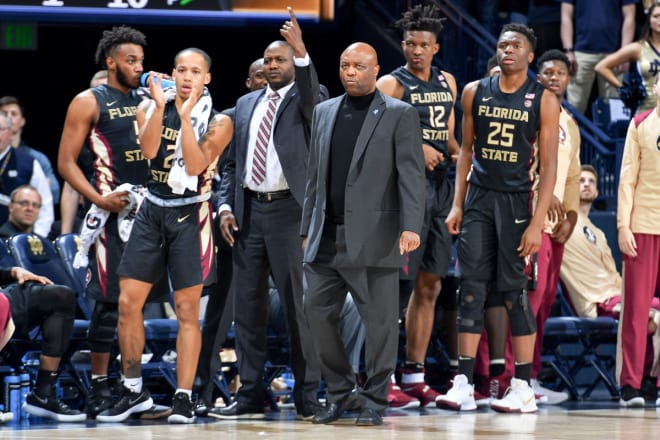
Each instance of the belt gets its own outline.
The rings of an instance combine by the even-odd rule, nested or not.
[[[209,192],[199,195],[189,197],[181,198],[163,199],[159,197],[148,191],[145,194],[145,198],[154,204],[160,207],[174,207],[183,206],[206,201],[211,198],[211,193]]]
[[[252,198],[256,198],[258,201],[265,202],[270,202],[283,199],[290,198],[292,196],[290,189],[271,192],[261,192],[253,191],[248,189],[247,191]]]

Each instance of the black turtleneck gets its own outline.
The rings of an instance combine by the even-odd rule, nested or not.
[[[334,223],[343,224],[344,220],[345,190],[347,177],[357,139],[370,105],[375,95],[375,91],[365,96],[352,96],[346,95],[343,100],[337,117],[332,135],[327,187],[327,201],[326,214]]]

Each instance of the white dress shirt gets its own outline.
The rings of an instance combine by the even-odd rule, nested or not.
[[[280,97],[277,102],[268,146],[266,162],[266,176],[264,180],[260,185],[256,185],[252,180],[252,167],[254,154],[254,150],[256,146],[256,136],[258,132],[259,126],[268,106],[268,97],[273,91],[269,85],[259,102],[255,108],[250,122],[248,143],[245,167],[246,172],[245,177],[241,184],[251,190],[261,192],[270,192],[289,189],[289,187],[284,176],[278,156],[273,143],[273,135],[277,121],[277,112],[284,98],[295,82],[295,81],[290,84],[276,91]],[[310,63],[310,58],[307,52],[303,58],[298,58],[294,57],[294,64],[298,67],[307,67]],[[232,207],[225,203],[220,206],[217,211],[219,213],[226,211],[232,212]]]

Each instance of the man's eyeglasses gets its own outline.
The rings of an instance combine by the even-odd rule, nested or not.
[[[16,204],[22,207],[22,208],[26,208],[30,206],[34,209],[39,209],[41,206],[41,204],[37,202],[33,202],[26,200],[21,200],[19,201],[12,201],[12,203]]]

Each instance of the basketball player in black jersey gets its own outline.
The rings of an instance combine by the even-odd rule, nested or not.
[[[545,217],[549,207],[556,178],[559,112],[559,103],[555,95],[528,76],[528,67],[533,59],[536,39],[531,29],[519,24],[506,24],[498,38],[497,59],[503,73],[467,84],[463,92],[463,139],[458,161],[454,203],[446,222],[450,233],[459,234],[457,246],[460,275],[458,331],[459,335],[459,372],[447,394],[437,398],[438,406],[462,410],[475,409],[473,376],[474,360],[483,326],[485,301],[504,304],[509,315],[515,355],[515,373],[509,392],[501,399],[490,402],[493,409],[504,412],[536,412],[535,396],[530,384],[536,325],[527,294],[527,276],[524,271],[526,259],[539,250]],[[539,178],[536,208],[532,216],[534,180],[537,170]],[[538,152],[533,146],[538,139]]]
[[[377,87],[384,93],[413,105],[418,112],[422,131],[423,149],[426,167],[426,198],[425,225],[422,231],[420,247],[409,255],[407,270],[402,270],[400,275],[402,287],[409,293],[411,281],[414,281],[414,289],[407,306],[406,321],[406,361],[401,378],[401,389],[411,397],[419,400],[422,406],[434,405],[438,394],[426,384],[424,362],[434,322],[435,304],[441,289],[441,280],[447,273],[451,259],[452,239],[444,222],[452,204],[452,187],[446,175],[452,155],[458,153],[458,145],[454,135],[454,105],[457,93],[456,79],[452,75],[432,65],[433,58],[440,48],[436,38],[442,29],[442,19],[435,5],[418,5],[404,13],[402,17],[396,24],[404,29],[402,45],[406,63],[378,80]],[[392,382],[388,399],[392,407],[413,407],[411,399],[400,395],[400,390]],[[456,309],[450,305],[447,309]]]
[[[233,123],[227,115],[215,114],[206,86],[210,81],[211,60],[207,53],[198,48],[187,48],[177,54],[172,75],[177,87],[163,91],[160,74],[150,77],[149,92],[153,99],[146,100],[138,107],[137,118],[141,151],[150,162],[146,196],[137,216],[118,270],[120,278],[119,319],[118,332],[125,378],[122,396],[112,407],[97,416],[97,420],[105,422],[124,421],[130,414],[151,408],[153,402],[147,389],[142,386],[141,359],[145,341],[142,308],[154,283],[159,280],[163,268],[167,268],[174,293],[174,304],[178,322],[177,349],[177,388],[173,398],[172,413],[168,418],[169,423],[192,423],[195,419],[191,394],[201,343],[201,333],[199,325],[199,303],[203,287],[216,281],[215,252],[212,231],[211,185],[218,159],[230,141],[233,133]],[[173,178],[178,162],[187,175],[184,184],[179,185]]]
[[[75,96],[68,108],[59,147],[58,170],[61,176],[90,203],[112,213],[91,250],[88,273],[91,279],[87,287],[87,295],[95,301],[88,334],[91,353],[92,386],[86,400],[86,411],[91,418],[112,404],[107,380],[111,348],[114,342],[117,322],[117,304],[119,293],[119,281],[116,272],[123,247],[117,228],[117,214],[128,205],[127,192],[112,192],[121,183],[145,184],[149,165],[138,147],[135,117],[136,109],[142,98],[136,90],[143,70],[144,50],[146,39],[143,32],[121,25],[105,31],[97,46],[96,61],[109,71],[107,84],[88,89]],[[170,289],[163,288],[156,292],[162,296],[149,298],[157,301],[167,301]],[[84,170],[78,165],[80,156],[86,157],[88,166]],[[94,225],[94,219],[87,219],[89,225]]]

